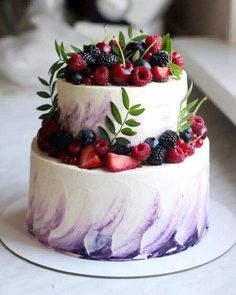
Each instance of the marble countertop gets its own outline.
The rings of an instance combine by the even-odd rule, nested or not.
[[[112,294],[146,295],[154,294],[177,295],[200,295],[235,295],[236,282],[236,246],[222,257],[204,266],[185,272],[165,276],[140,279],[99,279],[65,274],[41,268],[25,261],[13,255],[0,242],[0,295],[37,295],[58,294],[62,295],[71,294],[89,295]],[[0,141],[0,188],[1,192],[0,203],[0,215],[7,206],[19,198],[27,198],[29,170],[29,152],[31,140],[39,126],[38,113],[35,109],[40,102],[32,90],[14,87],[0,82],[0,128],[1,132]],[[212,103],[208,102],[205,107],[203,115],[206,119],[209,129],[211,144],[211,197],[226,205],[236,215],[236,129],[216,108]],[[218,217],[224,219],[223,215]]]

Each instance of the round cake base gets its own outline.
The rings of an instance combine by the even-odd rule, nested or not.
[[[28,233],[26,225],[26,204],[25,200],[19,200],[8,207],[0,218],[0,233],[3,244],[13,253],[27,261],[42,267],[66,273],[98,277],[129,278],[155,276],[173,273],[191,269],[210,262],[226,253],[236,243],[236,220],[233,214],[229,210],[219,203],[211,200],[209,218],[209,229],[205,236],[200,243],[178,254],[163,257],[144,260],[132,261],[98,261],[78,258],[58,252],[45,246]],[[222,231],[224,234],[222,239]]]

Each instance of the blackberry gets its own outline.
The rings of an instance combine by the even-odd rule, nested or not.
[[[101,52],[100,52],[99,48],[94,45],[85,45],[83,46],[84,52],[91,54],[93,58],[94,57],[95,58],[100,55]]]
[[[96,65],[95,64],[95,57],[93,57],[90,53],[84,52],[82,52],[81,55],[83,59],[87,64],[87,65],[92,66]]]
[[[125,50],[128,51],[132,51],[130,52],[135,53],[138,49],[142,55],[146,49],[147,48],[146,43],[141,41],[142,42],[131,42],[126,46]]]
[[[168,65],[169,61],[169,54],[165,51],[160,51],[158,52],[153,54],[150,59],[150,63],[152,66],[156,66],[165,67]]]
[[[193,138],[193,131],[191,127],[188,127],[187,129],[180,133],[180,138],[182,138],[186,143],[190,142]]]
[[[63,129],[56,134],[56,135],[54,139],[54,144],[58,151],[62,151],[66,149],[73,140],[73,135],[69,132]]]
[[[165,149],[169,149],[175,146],[176,144],[176,140],[177,142],[178,137],[177,133],[171,130],[168,130],[161,134],[161,135],[159,139],[159,144],[165,148]]]
[[[147,160],[146,161],[147,164],[152,165],[162,165],[164,163],[166,154],[166,150],[163,146],[159,145],[155,147],[157,148],[152,149],[150,154]]]
[[[96,59],[97,64],[101,66],[111,67],[115,65],[117,62],[117,57],[115,55],[107,53],[103,53],[99,55]]]

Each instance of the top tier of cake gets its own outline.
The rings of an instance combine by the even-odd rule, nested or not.
[[[133,145],[143,141],[148,137],[158,137],[164,130],[176,130],[177,122],[180,108],[180,104],[187,91],[187,73],[183,71],[179,80],[172,78],[166,83],[158,83],[152,82],[143,87],[129,86],[125,88],[129,96],[130,105],[141,104],[145,111],[136,119],[141,123],[136,129],[137,135],[128,138]],[[61,121],[67,115],[71,115],[66,124],[68,129],[76,136],[81,129],[89,128],[96,131],[99,126],[104,126],[106,115],[110,116],[110,101],[114,102],[120,112],[122,119],[127,115],[127,111],[124,107],[122,102],[121,87],[117,86],[108,86],[104,87],[92,85],[93,86],[83,85],[74,85],[65,81],[64,79],[59,79],[57,83],[58,91],[58,104],[61,110],[60,115]]]

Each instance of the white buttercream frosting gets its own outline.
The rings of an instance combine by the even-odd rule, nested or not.
[[[157,137],[163,132],[168,129],[172,130],[176,130],[178,116],[179,114],[180,102],[186,93],[187,89],[187,73],[183,71],[180,81],[172,78],[167,82],[163,83],[152,82],[142,87],[138,87],[130,86],[125,88],[129,96],[130,101],[130,105],[140,104],[145,108],[145,112],[139,116],[134,118],[142,124],[136,128],[137,135],[129,138],[132,143],[138,143],[144,141],[145,138],[152,136]],[[82,128],[90,128],[96,131],[99,125],[104,126],[105,118],[106,115],[111,115],[110,110],[110,101],[113,101],[117,106],[123,119],[125,118],[127,111],[123,106],[121,92],[121,87],[117,86],[98,86],[74,85],[62,79],[57,81],[58,93],[58,103],[61,110],[61,119],[70,114],[72,115],[68,121],[68,127],[73,133],[75,137]]]
[[[207,217],[209,189],[209,143],[207,138],[203,146],[196,150],[195,154],[179,164],[165,164],[161,166],[147,166],[114,174],[101,169],[88,170],[60,163],[56,160],[46,156],[38,150],[35,140],[32,145],[31,158],[30,196],[28,215],[28,224],[30,232],[39,239],[52,247],[84,256],[90,256],[97,259],[135,259],[160,256],[179,252],[198,242],[205,232],[207,225]]]

